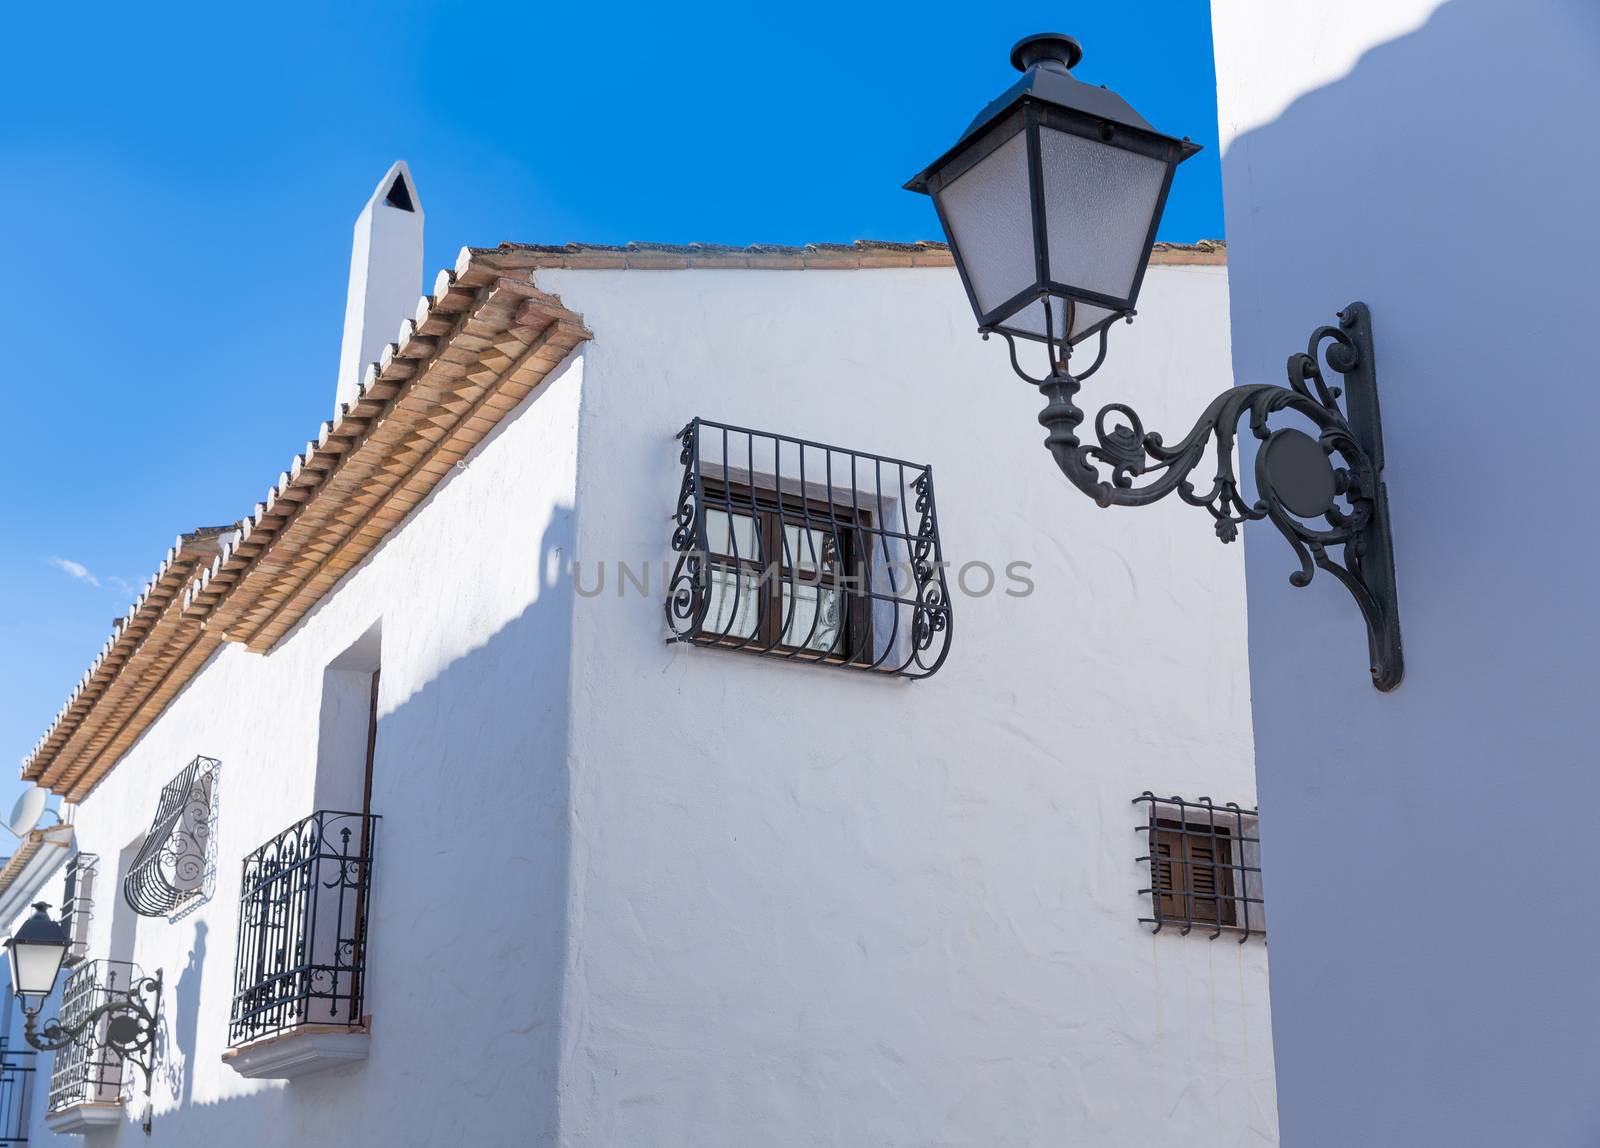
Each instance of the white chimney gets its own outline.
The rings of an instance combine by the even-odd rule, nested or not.
[[[384,346],[393,341],[403,320],[413,315],[422,289],[423,231],[424,214],[406,162],[397,161],[384,176],[355,222],[335,407],[354,401],[367,364],[378,359]]]

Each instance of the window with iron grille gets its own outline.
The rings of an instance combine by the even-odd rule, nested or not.
[[[680,434],[684,469],[672,545],[678,555],[666,605],[668,623],[676,640],[819,664],[919,678],[937,671],[948,651],[952,618],[939,541],[932,474],[928,466],[696,418]]]
[[[92,921],[99,870],[99,856],[93,853],[77,852],[69,859],[65,872],[60,923],[70,942],[63,964],[69,968],[85,960],[90,925]]]
[[[1257,811],[1231,803],[1219,805],[1204,797],[1192,802],[1176,796],[1160,799],[1148,790],[1133,802],[1144,808],[1145,822],[1138,827],[1146,846],[1138,860],[1150,882],[1139,893],[1148,899],[1150,915],[1139,919],[1157,932],[1173,927],[1184,935],[1199,928],[1214,939],[1226,932],[1237,933],[1240,942],[1265,932],[1264,902],[1261,894]]]
[[[150,830],[122,881],[125,902],[139,915],[176,917],[207,900],[215,877],[213,841],[215,784],[220,761],[199,755],[162,790]]]

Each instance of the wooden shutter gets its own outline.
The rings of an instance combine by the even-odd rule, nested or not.
[[[1188,864],[1194,919],[1211,923],[1234,924],[1233,885],[1231,863],[1231,845],[1226,828],[1191,825],[1185,836],[1188,848]]]
[[[1152,895],[1157,902],[1158,915],[1166,921],[1191,921],[1197,923],[1231,925],[1237,923],[1232,862],[1232,842],[1227,827],[1162,819],[1154,832],[1151,845]]]
[[[1158,829],[1153,835],[1151,846],[1151,872],[1153,897],[1157,905],[1157,916],[1167,919],[1182,919],[1185,915],[1183,898],[1176,892],[1179,888],[1177,871],[1182,864],[1174,865],[1175,847],[1177,856],[1181,858],[1181,834],[1170,830]]]

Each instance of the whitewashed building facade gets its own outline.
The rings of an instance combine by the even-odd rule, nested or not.
[[[1253,816],[1252,756],[1241,558],[1178,508],[1106,516],[1068,488],[1037,441],[1035,395],[977,338],[949,254],[933,243],[778,248],[517,246],[467,250],[417,303],[421,199],[397,166],[358,222],[344,365],[377,359],[361,379],[341,378],[341,407],[243,522],[184,535],[23,770],[67,799],[78,850],[99,860],[80,971],[110,959],[165,974],[153,1135],[175,1145],[1275,1144],[1277,1131]],[[1226,277],[1220,246],[1158,249],[1141,298],[1140,332],[1105,369],[1171,422],[1230,382]],[[32,1142],[138,1143],[137,1101],[69,1079],[33,1095]],[[775,560],[790,579],[740,587],[749,560]],[[1177,894],[1151,896],[1153,834]],[[1144,792],[1213,805],[1152,807]]]

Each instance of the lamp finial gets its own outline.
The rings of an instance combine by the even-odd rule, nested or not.
[[[1010,56],[1011,63],[1018,71],[1025,72],[1035,66],[1064,74],[1069,72],[1081,60],[1083,53],[1080,43],[1071,36],[1060,33],[1041,33],[1022,38],[1013,46]]]

